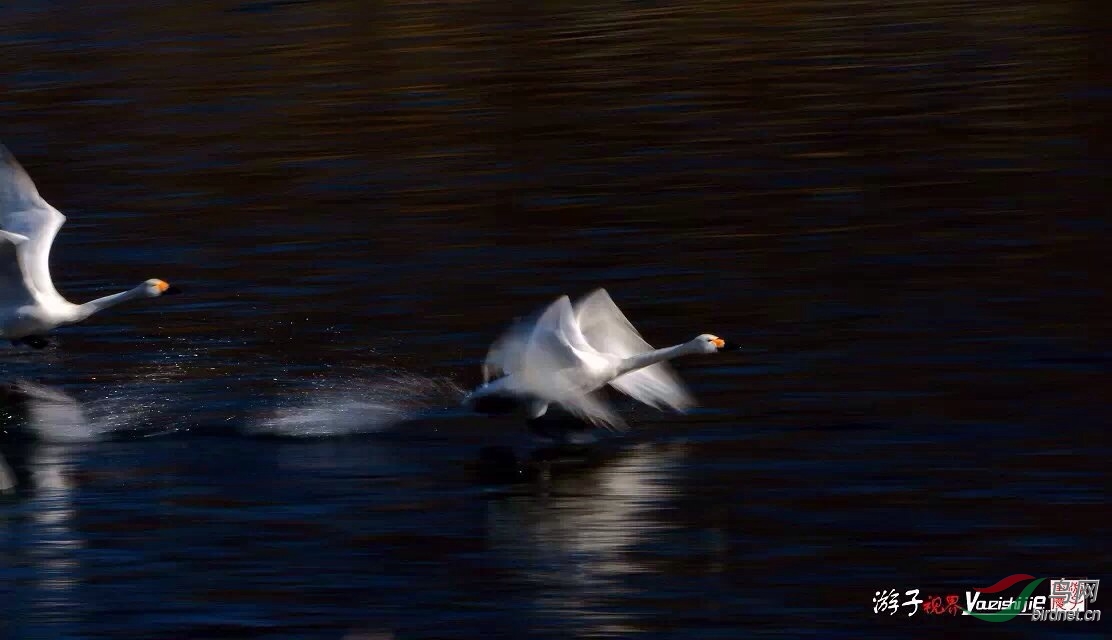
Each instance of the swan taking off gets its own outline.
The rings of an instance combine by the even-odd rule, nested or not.
[[[607,384],[643,403],[658,408],[668,407],[681,412],[695,403],[666,361],[685,355],[708,354],[731,348],[723,339],[711,334],[702,334],[688,342],[664,349],[653,349],[640,335],[618,308],[604,289],[598,289],[576,303],[574,308],[566,295],[549,305],[536,319],[517,322],[491,346],[483,367],[484,383],[464,398],[464,405],[481,412],[498,412],[522,404],[531,418],[542,417],[551,403],[558,404],[575,416],[597,426],[621,429],[625,424],[597,392]]]
[[[78,305],[65,300],[54,287],[49,270],[49,254],[54,238],[67,218],[40,196],[32,180],[4,145],[0,143],[0,338],[8,339],[14,344],[26,344],[35,348],[44,348],[48,343],[42,335],[59,326],[77,323],[100,311],[130,300],[178,293],[178,289],[159,279],[151,279],[128,291],[100,298]]]

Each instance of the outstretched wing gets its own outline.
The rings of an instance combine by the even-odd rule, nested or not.
[[[29,241],[26,237],[0,230],[0,309],[11,310],[27,304],[34,304],[36,300],[36,291],[33,284],[26,276],[21,259],[26,259],[26,245]]]
[[[535,325],[536,317],[527,319],[517,319],[491,346],[488,351],[482,367],[484,384],[492,379],[511,374],[521,369],[524,356],[530,336]]]
[[[606,428],[617,431],[625,430],[627,426],[624,420],[611,407],[600,393],[595,392],[587,394],[569,394],[554,401],[574,416],[595,426]]]
[[[585,364],[585,356],[594,351],[577,325],[570,299],[565,295],[550,304],[539,317],[533,327],[525,354],[525,360],[528,366],[543,365],[545,369],[558,370],[572,368],[582,368]]]
[[[31,178],[4,145],[0,143],[0,229],[26,237],[28,245],[23,248],[25,268],[28,276],[40,294],[59,296],[52,283],[49,268],[49,257],[50,249],[58,231],[66,220],[65,216],[55,209],[40,196]]]
[[[597,351],[625,358],[652,350],[652,346],[647,343],[619,309],[605,290],[599,288],[578,301],[575,306],[575,319],[587,342]],[[639,401],[659,409],[668,406],[680,412],[695,405],[695,401],[671,367],[665,363],[659,363],[619,376],[610,382],[611,386]]]
[[[558,404],[574,415],[597,426],[620,428],[625,425],[620,417],[612,411],[603,398],[593,391],[598,386],[591,378],[593,367],[603,364],[594,360],[599,357],[590,346],[576,324],[570,300],[567,296],[562,296],[546,308],[529,328],[528,337],[523,346],[518,342],[514,376],[521,388],[545,401]]]

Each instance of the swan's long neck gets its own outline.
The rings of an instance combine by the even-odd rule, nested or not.
[[[621,375],[681,356],[695,353],[694,348],[699,346],[694,343],[689,342],[669,347],[650,351],[632,356],[622,360],[617,369],[617,375]]]
[[[76,306],[76,313],[78,321],[83,320],[96,313],[123,303],[136,299],[146,297],[145,285],[140,285],[132,289],[119,293],[95,299],[91,301]]]

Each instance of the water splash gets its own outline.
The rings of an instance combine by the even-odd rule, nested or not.
[[[81,400],[60,389],[24,380],[17,380],[5,384],[3,390],[5,405],[15,408],[14,414],[22,414],[23,419],[19,424],[23,436],[40,441],[64,443],[96,441],[121,432],[137,431],[152,424],[156,415],[165,408],[165,402],[151,390],[137,387],[114,387],[97,396]]]
[[[249,423],[247,432],[290,437],[319,437],[381,432],[404,422],[436,410],[458,406],[465,391],[450,378],[425,376],[401,371],[384,372],[371,380],[367,378],[318,380],[300,394],[306,398],[302,402],[280,407],[270,414]]]

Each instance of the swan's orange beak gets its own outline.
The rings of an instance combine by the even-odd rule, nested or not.
[[[155,285],[159,292],[163,295],[171,295],[180,293],[181,291],[178,287],[172,286],[166,282],[161,280],[157,280]]]
[[[726,341],[720,338],[716,337],[712,340],[712,342],[716,347],[720,349],[724,347],[726,343],[724,342]]]

